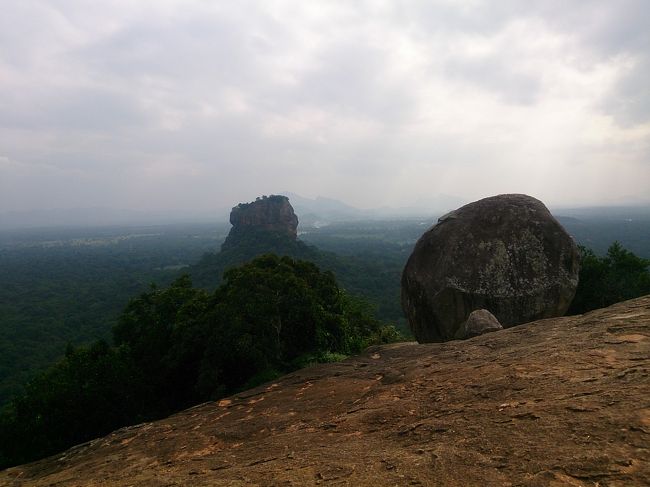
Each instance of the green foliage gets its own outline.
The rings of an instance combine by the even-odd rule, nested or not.
[[[187,383],[187,376],[192,374],[198,366],[199,359],[195,355],[205,337],[205,331],[201,327],[201,319],[209,305],[210,297],[206,291],[193,288],[189,276],[182,276],[171,284],[168,289],[160,289],[153,285],[149,293],[144,293],[130,302],[120,317],[118,323],[113,330],[114,345],[125,350],[137,366],[139,373],[148,379],[139,387],[143,394],[144,411],[148,415],[163,415],[188,405],[196,398],[191,383]]]
[[[229,235],[228,239],[223,244],[220,252],[205,253],[199,262],[192,266],[188,270],[194,282],[200,287],[213,288],[222,282],[224,273],[227,269],[241,265],[258,256],[268,253],[290,256],[294,258],[304,259],[313,261],[319,254],[318,250],[299,240],[294,240],[283,234],[262,229],[246,228],[245,231]]]
[[[136,374],[136,370],[123,350],[109,347],[106,342],[100,341],[90,347],[68,348],[64,359],[30,382],[25,392],[8,404],[0,416],[0,467],[24,462],[47,455],[64,448],[110,432],[116,425],[125,424],[139,419],[132,409],[140,392],[135,387],[143,381]],[[119,407],[114,406],[119,399]]]
[[[202,224],[149,227],[32,230],[15,233],[0,233],[0,407],[13,395],[18,394],[31,377],[62,357],[67,342],[78,345],[91,343],[98,339],[108,339],[121,311],[132,296],[147,290],[152,280],[167,286],[178,274],[175,269],[194,262],[200,262],[186,269],[197,287],[213,290],[220,284],[225,270],[242,264],[263,253],[270,252],[314,262],[322,269],[333,271],[340,285],[350,294],[359,295],[373,304],[375,313],[380,319],[398,324],[400,332],[407,333],[400,304],[399,277],[413,243],[423,228],[418,222],[374,222],[332,225],[303,236],[310,245],[272,232],[248,232],[240,238],[239,243],[219,253],[203,254],[219,245],[229,228]]]
[[[0,407],[13,395],[18,394],[31,377],[62,357],[67,343],[78,345],[91,343],[99,339],[109,339],[120,312],[133,296],[146,290],[152,281],[168,284],[176,275],[174,268],[197,261],[206,250],[215,247],[220,240],[215,225],[197,225],[190,226],[181,225],[158,227],[115,227],[87,229],[62,229],[0,232]]]
[[[236,237],[236,244],[223,245],[221,252],[205,254],[199,262],[188,269],[194,282],[200,287],[211,288],[220,284],[224,273],[227,269],[247,262],[259,255],[270,252],[310,261],[316,263],[320,268],[333,272],[340,283],[349,293],[362,296],[376,307],[377,315],[384,319],[402,324],[402,331],[407,331],[400,303],[400,275],[413,245],[394,244],[377,239],[362,238],[358,239],[335,238],[314,240],[319,246],[323,244],[335,252],[320,250],[299,240],[293,240],[284,235],[262,230],[247,229],[247,231]],[[333,240],[339,243],[334,245]]]
[[[110,331],[130,297],[147,290],[152,280],[167,286],[178,274],[175,269],[197,262],[205,255],[201,262],[187,269],[197,286],[213,291],[222,281],[223,272],[228,268],[243,264],[261,253],[272,252],[315,262],[321,269],[333,271],[339,283],[348,293],[361,296],[374,305],[379,319],[397,324],[401,333],[408,333],[400,304],[400,274],[416,240],[436,219],[373,220],[335,223],[317,228],[302,228],[301,241],[294,241],[272,233],[244,236],[240,244],[220,253],[205,254],[219,246],[229,229],[228,224],[192,224],[137,227],[100,227],[80,229],[40,229],[0,232],[0,408],[12,394],[19,393],[29,378],[63,356],[66,343],[77,345],[110,338]],[[576,239],[601,255],[615,238],[620,240],[627,249],[645,258],[650,258],[650,218],[647,209],[599,209],[569,215],[577,218],[560,218],[561,222]],[[583,291],[590,290],[583,285],[574,303],[579,304]],[[588,271],[583,271],[583,283],[588,281]]]
[[[48,230],[23,235],[0,233],[0,406],[13,392],[15,397],[0,415],[0,465],[28,461],[125,425],[162,416],[203,400],[220,397],[271,379],[290,370],[310,364],[340,360],[369,345],[404,339],[394,327],[381,325],[372,318],[374,309],[380,318],[404,325],[399,299],[399,277],[413,244],[432,221],[375,221],[334,224],[300,235],[304,243],[270,232],[240,234],[238,243],[218,254],[203,254],[220,243],[228,228],[202,225],[134,229]],[[647,261],[614,244],[603,258],[584,248],[579,287],[570,312],[579,313],[650,292]],[[600,222],[570,219],[564,223],[577,238],[600,252],[615,238],[620,238],[627,247],[648,258],[647,217],[634,215],[634,220],[618,218]],[[330,274],[296,261],[267,257],[249,267],[226,271],[268,251],[314,262],[318,267],[335,273],[341,289]],[[161,288],[146,288],[154,280],[166,285],[178,275],[173,269],[198,261],[202,254],[203,260],[188,269],[199,290],[185,277]],[[108,339],[113,325],[115,345],[78,346],[101,338]],[[33,374],[58,358],[59,362],[45,372]],[[351,297],[359,294],[375,308]],[[36,377],[20,392],[30,373]],[[130,297],[143,292],[126,307]],[[216,293],[204,291],[222,285]],[[73,344],[63,356],[66,342]]]
[[[579,285],[568,312],[570,314],[579,314],[650,293],[650,260],[641,258],[623,248],[619,242],[614,242],[609,248],[606,255],[601,258],[594,254],[591,250],[581,246],[581,265]]]
[[[381,325],[339,288],[332,273],[322,272],[313,263],[269,255],[264,255],[241,267],[228,270],[224,275],[224,283],[215,294],[216,307],[207,315],[213,333],[208,339],[210,344],[203,359],[199,385],[202,392],[212,397],[221,390],[223,385],[232,390],[265,370],[287,371],[296,367],[302,356],[311,353],[335,352],[347,355],[358,351],[372,335],[380,330]]]
[[[212,294],[193,287],[188,276],[183,276],[164,289],[154,287],[130,301],[114,329],[114,348],[101,341],[90,347],[68,347],[65,358],[32,381],[22,395],[14,398],[0,415],[0,467],[35,459],[108,432],[118,427],[163,416],[205,400],[217,398],[271,379],[312,361],[323,362],[342,358],[370,344],[399,338],[394,329],[384,327],[370,315],[370,308],[360,300],[349,297],[338,286],[332,272],[322,272],[313,263],[265,254],[242,266],[226,271],[222,285]]]

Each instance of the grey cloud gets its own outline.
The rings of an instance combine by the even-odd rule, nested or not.
[[[76,87],[54,90],[45,90],[38,92],[32,92],[31,96],[19,97],[6,92],[0,96],[0,128],[28,130],[47,130],[55,133],[69,130],[87,132],[95,132],[99,131],[115,133],[143,125],[147,120],[147,116],[131,96],[101,88]]]
[[[464,9],[449,5],[443,6],[427,3],[416,8],[417,15],[410,20],[418,26],[421,38],[430,38],[444,33],[461,36],[467,34],[488,36],[496,34],[510,22],[519,19],[540,20],[557,33],[567,37],[578,51],[574,55],[574,62],[587,68],[610,60],[615,57],[628,56],[636,60],[635,66],[616,84],[609,97],[601,107],[619,123],[625,125],[644,123],[650,120],[650,92],[647,88],[650,71],[650,5],[646,0],[625,0],[614,2],[607,0],[577,1],[569,4],[563,0],[550,0],[542,2],[530,2],[526,0],[502,0],[498,2],[479,2],[471,8]],[[518,60],[500,52],[497,56],[481,59],[464,59],[454,53],[446,66],[449,75],[474,84],[479,88],[497,93],[507,101],[526,104],[534,102],[540,88],[539,80],[534,76],[516,71]]]
[[[109,75],[119,82],[126,80],[137,83],[153,78],[180,84],[180,88],[193,88],[206,91],[224,86],[235,86],[242,89],[256,90],[269,81],[269,73],[265,70],[269,58],[285,54],[300,43],[300,39],[291,38],[288,29],[258,4],[247,11],[241,6],[226,4],[220,9],[178,9],[177,15],[170,18],[160,18],[136,17],[108,36],[99,39],[73,53],[96,76]]]
[[[24,3],[0,22],[0,67],[7,65],[9,76],[0,79],[0,148],[8,159],[48,164],[47,176],[28,171],[2,175],[14,188],[2,195],[7,205],[24,206],[30,198],[54,205],[109,204],[112,199],[137,207],[141,204],[227,206],[240,198],[284,190],[336,196],[354,203],[385,204],[384,194],[404,204],[437,191],[460,193],[472,191],[467,181],[481,181],[481,191],[505,189],[500,182],[490,178],[496,166],[509,174],[510,189],[529,184],[527,171],[507,159],[507,152],[526,153],[527,121],[539,115],[552,126],[555,114],[539,113],[547,96],[538,67],[521,64],[517,41],[470,55],[457,47],[467,40],[491,42],[514,20],[536,21],[567,40],[568,54],[550,49],[539,56],[566,56],[563,62],[586,72],[623,54],[636,58],[637,64],[599,106],[625,127],[648,119],[647,19],[642,2],[627,2],[619,12],[611,2],[510,1],[480,2],[472,9],[453,2],[412,2],[379,6],[371,2],[326,2],[325,14],[315,10],[320,4],[309,2],[294,6],[263,2],[232,3],[188,2],[91,4],[75,0]],[[565,170],[565,152],[590,155],[578,142],[549,152],[554,175]],[[441,93],[470,93],[477,109],[459,99],[441,100]],[[612,142],[611,153],[628,159],[630,168],[640,160]],[[398,46],[416,51],[414,64],[401,64]],[[545,141],[556,133],[541,124],[534,140]],[[632,170],[631,182],[648,173]],[[588,198],[588,188],[581,189],[575,198]],[[426,115],[439,112],[430,127]],[[459,114],[455,102],[469,112]]]
[[[547,20],[567,32],[577,35],[584,51],[593,55],[601,62],[618,57],[630,57],[635,65],[614,87],[607,100],[601,105],[605,112],[613,117],[620,124],[626,126],[650,122],[650,90],[648,86],[650,78],[650,4],[645,0],[624,0],[613,2],[605,0],[591,2],[577,2],[577,8],[569,10],[569,15],[554,15],[551,11],[546,12]]]
[[[650,88],[648,88],[650,80],[650,56],[640,60],[634,67],[629,74],[620,80],[602,105],[604,111],[612,115],[619,124],[627,127],[650,122]]]
[[[49,114],[50,123],[55,123],[59,126],[65,128],[102,131],[131,129],[145,122],[146,117],[142,110],[134,100],[120,93],[115,93],[108,90],[98,89],[74,89],[61,97],[57,97]]]
[[[478,89],[485,90],[496,94],[508,103],[527,105],[534,104],[538,99],[541,88],[541,83],[539,77],[517,71],[516,59],[500,58],[497,54],[478,58],[453,57],[445,64],[447,74],[453,78],[457,78],[472,84]]]
[[[315,67],[307,71],[301,78],[298,86],[284,89],[283,95],[275,99],[285,103],[319,106],[342,115],[379,120],[383,123],[390,125],[404,121],[412,112],[416,102],[412,94],[405,90],[403,85],[410,80],[392,79],[385,75],[391,70],[389,55],[378,48],[365,45],[332,45],[322,52],[316,53],[317,62]]]
[[[620,125],[629,126],[650,121],[650,91],[648,85],[650,78],[650,4],[645,0],[624,0],[613,2],[606,0],[594,0],[587,2],[574,2],[571,9],[565,9],[566,2],[559,1],[541,2],[534,5],[535,13],[543,18],[550,25],[562,32],[574,36],[575,41],[582,51],[582,55],[593,63],[606,62],[614,58],[632,58],[634,65],[614,87],[608,98],[601,106],[605,112],[613,117]]]
[[[97,73],[107,72],[130,79],[137,79],[142,76],[163,77],[191,82],[193,77],[209,78],[213,82],[229,82],[242,83],[253,71],[246,45],[247,36],[236,26],[217,16],[207,19],[191,19],[171,24],[148,24],[145,19],[132,24],[108,37],[80,50],[79,54],[87,66],[94,67]]]
[[[571,9],[565,9],[566,3],[560,0],[555,0],[550,2],[541,2],[535,5],[536,13],[544,18],[549,24],[562,31],[577,37],[578,42],[582,43],[585,50],[593,50],[604,56],[617,54],[621,52],[630,51],[647,50],[649,36],[648,29],[650,22],[648,17],[650,13],[650,4],[644,0],[622,0],[614,2],[607,0],[598,0],[574,2]]]
[[[521,1],[503,0],[497,2],[481,1],[464,7],[460,4],[454,4],[450,2],[417,2],[407,15],[409,22],[416,26],[422,36],[427,37],[443,33],[466,32],[483,35],[487,35],[497,32],[510,20],[527,11],[529,2],[522,3]]]

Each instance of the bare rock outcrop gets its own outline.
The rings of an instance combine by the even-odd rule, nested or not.
[[[494,315],[487,310],[483,309],[479,309],[471,312],[468,318],[460,327],[454,338],[463,339],[471,338],[488,333],[498,331],[503,329],[502,325],[499,322]]]
[[[564,315],[573,297],[578,283],[579,255],[576,244],[541,201],[523,194],[507,194],[487,198],[471,203],[444,216],[418,240],[402,274],[402,305],[413,333],[419,342],[435,342],[453,339],[460,326],[475,309],[488,309],[505,328],[535,320]]]
[[[202,404],[159,421],[124,428],[51,457],[0,472],[0,486],[108,487],[181,485],[202,486],[427,486],[650,486],[650,295],[580,316],[554,318],[507,329],[470,340],[427,344],[401,343],[371,348],[360,356],[337,363],[309,367],[216,402]]]
[[[277,234],[295,240],[297,236],[298,219],[287,197],[280,195],[258,197],[255,201],[248,203],[241,203],[233,208],[230,214],[230,222],[233,226],[227,238],[222,247],[223,250],[236,245],[239,240],[255,233],[264,232]]]

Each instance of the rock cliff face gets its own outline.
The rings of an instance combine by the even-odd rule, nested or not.
[[[467,205],[444,216],[419,239],[405,267],[402,277],[402,305],[414,335],[421,342],[433,342],[453,339],[460,326],[475,309],[486,309],[494,315],[504,328],[535,320],[564,315],[573,298],[578,282],[579,258],[578,250],[573,240],[539,200],[520,194],[508,194],[483,199]]]
[[[232,209],[230,216],[230,222],[233,226],[226,240],[223,245],[222,250],[235,245],[236,241],[250,234],[261,232],[275,233],[295,240],[297,236],[298,219],[287,197],[278,195],[262,196],[252,203],[241,203]]]
[[[461,341],[429,344],[403,343],[368,349],[363,355],[338,363],[307,368],[221,401],[202,404],[163,420],[127,428],[40,461],[0,472],[0,486],[128,486],[132,485],[259,486],[349,485],[354,486],[414,485],[419,486],[623,486],[650,485],[650,295],[580,316],[547,319]]]

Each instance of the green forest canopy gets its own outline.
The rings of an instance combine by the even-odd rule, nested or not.
[[[302,242],[254,238],[225,252],[208,254],[196,265],[185,269],[203,289],[194,288],[187,278],[179,279],[167,288],[154,288],[133,301],[121,315],[114,334],[116,347],[100,341],[89,347],[69,346],[63,360],[33,380],[26,393],[15,396],[26,404],[31,393],[56,385],[55,392],[81,384],[70,380],[76,373],[79,379],[95,377],[96,381],[83,382],[83,387],[106,400],[116,394],[136,403],[155,396],[155,405],[113,410],[78,425],[80,431],[70,428],[69,439],[85,437],[88,424],[95,425],[97,431],[110,431],[110,425],[124,424],[162,415],[185,406],[154,392],[142,399],[146,376],[147,353],[155,369],[160,350],[174,350],[163,353],[170,380],[183,372],[172,372],[179,363],[188,370],[210,370],[198,376],[190,391],[182,394],[188,405],[206,397],[209,391],[215,397],[283,372],[311,360],[324,360],[345,352],[333,350],[308,353],[289,358],[284,347],[276,348],[276,355],[283,358],[279,365],[264,358],[261,369],[248,378],[233,367],[201,369],[201,363],[210,364],[204,349],[206,336],[198,333],[204,326],[184,325],[190,329],[189,335],[181,335],[180,344],[196,339],[196,347],[181,348],[164,333],[156,334],[149,325],[136,332],[153,309],[163,308],[157,303],[175,295],[199,306],[203,297],[217,295],[205,289],[215,289],[225,268],[248,261],[270,247],[278,252],[314,262],[320,267],[334,272],[347,291],[362,295],[378,307],[380,319],[395,321],[401,316],[399,301],[399,275],[412,246],[410,242],[421,233],[422,223],[404,222],[391,223],[371,222],[369,228],[341,224],[311,239],[330,251],[323,251]],[[43,367],[63,350],[65,340],[92,340],[93,335],[109,337],[107,331],[129,297],[145,288],[152,279],[168,284],[175,273],[163,269],[183,267],[184,262],[195,262],[205,250],[214,248],[216,235],[208,233],[200,238],[184,229],[171,237],[157,235],[117,240],[117,244],[102,247],[86,246],[30,247],[16,252],[0,251],[0,265],[9,271],[0,277],[0,291],[3,325],[0,329],[0,375],[17,367],[12,357],[23,357],[18,347],[23,343],[2,335],[14,330],[36,354],[31,358]],[[580,313],[650,292],[648,260],[636,256],[615,242],[602,257],[583,247],[580,283],[569,313]],[[348,313],[355,309],[373,322],[368,307],[345,292]],[[77,401],[61,411],[88,411],[96,399],[88,392],[88,403]],[[396,339],[395,331],[385,327],[373,335],[375,341]],[[245,342],[252,336],[255,341],[263,339],[250,334],[238,347],[249,343],[248,350],[256,360],[260,357],[253,343]],[[185,322],[192,323],[193,313],[202,317],[203,309],[184,308]],[[28,436],[34,424],[25,423],[12,434]],[[260,308],[259,319],[267,315],[269,302],[265,300],[251,306]],[[47,328],[49,349],[46,356],[41,331]],[[16,419],[18,402],[14,399],[12,417]],[[58,323],[56,316],[66,316],[65,323]],[[48,391],[54,401],[59,393]],[[200,361],[191,350],[199,350]],[[11,386],[17,391],[15,375]],[[146,295],[153,305],[142,301]]]
[[[567,314],[581,314],[591,310],[602,308],[621,301],[645,295],[650,293],[650,260],[642,258],[623,248],[619,242],[614,242],[609,248],[605,256],[600,257],[586,247],[580,246],[581,264],[578,288]]]
[[[227,255],[209,254],[197,265],[186,267],[200,261],[202,255],[219,247],[230,227],[227,223],[193,223],[151,226],[37,229],[0,232],[0,388],[0,407],[14,394],[20,392],[29,379],[62,357],[67,343],[77,345],[103,338],[108,340],[118,316],[131,297],[146,290],[152,281],[166,286],[179,275],[178,269],[191,274],[194,285],[212,291],[218,286],[223,269],[249,261],[255,255],[269,251],[315,262],[321,269],[333,271],[340,285],[349,293],[361,296],[375,306],[378,319],[396,324],[403,333],[408,333],[399,300],[399,276],[415,241],[436,218],[406,218],[333,223],[325,226],[303,228],[300,236],[301,244],[268,246],[268,239],[246,249],[235,249]],[[558,217],[570,233],[599,257],[604,256],[613,239],[620,239],[625,248],[645,258],[650,258],[650,216],[645,209],[601,209],[570,213],[574,218]]]
[[[394,329],[375,320],[364,303],[347,295],[338,285],[332,272],[321,272],[313,263],[266,254],[225,273],[223,284],[213,293],[193,287],[187,275],[178,279],[165,289],[155,287],[130,301],[113,330],[114,347],[101,340],[89,347],[68,347],[64,359],[30,382],[25,392],[14,398],[0,415],[0,468],[33,460],[107,433],[119,427],[161,417],[203,401],[218,398],[255,385],[312,362],[327,361],[357,352],[370,344],[399,340],[400,336]]]

